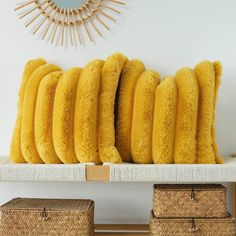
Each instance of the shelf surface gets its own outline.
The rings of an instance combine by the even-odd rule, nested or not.
[[[13,181],[11,182],[20,181],[43,181],[41,182],[48,181],[86,181],[86,175],[85,164],[71,164],[67,165],[57,164],[50,165],[44,164],[14,164],[10,162],[8,157],[0,157],[0,182],[7,181]]]
[[[61,164],[55,164],[51,165],[43,164],[12,164],[7,157],[0,157],[0,182],[22,181],[57,181],[62,182],[67,181],[74,182],[97,181],[124,182],[145,182],[168,183],[203,183],[226,182],[236,182],[236,158],[229,157],[225,158],[225,164],[168,164],[164,165],[146,164],[147,165],[139,164],[133,164],[127,163],[119,164],[105,163],[101,166],[96,166],[92,163],[74,164],[65,165]]]

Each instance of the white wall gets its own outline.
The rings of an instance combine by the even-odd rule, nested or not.
[[[48,61],[56,63],[65,69],[74,66],[82,66],[90,60],[96,58],[105,58],[114,51],[121,51],[131,58],[137,57],[143,60],[147,67],[158,70],[163,76],[172,75],[182,66],[193,66],[201,60],[206,59],[214,60],[220,59],[224,67],[224,73],[217,108],[217,119],[218,141],[222,155],[228,155],[236,151],[236,124],[235,120],[236,108],[236,95],[235,91],[236,85],[236,62],[234,56],[236,52],[236,16],[235,12],[236,6],[236,0],[125,0],[127,4],[116,25],[112,23],[111,32],[107,32],[104,39],[96,38],[96,44],[88,43],[85,47],[74,49],[66,49],[45,44],[42,40],[34,38],[23,26],[23,22],[18,19],[14,9],[16,1],[0,0],[0,51],[1,55],[0,64],[1,73],[0,84],[0,154],[8,154],[10,140],[16,116],[16,109],[17,93],[21,79],[21,74],[25,63],[28,59],[40,56],[45,57]],[[54,197],[66,197],[70,198],[85,197],[91,198],[97,201],[96,217],[98,221],[113,222],[117,221],[129,223],[132,219],[138,222],[147,222],[151,205],[152,184],[140,184],[68,183],[0,183],[0,204],[15,196]]]

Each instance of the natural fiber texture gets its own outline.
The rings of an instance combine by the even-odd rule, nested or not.
[[[105,163],[105,164],[110,166],[110,182],[156,182],[165,184],[166,183],[199,183],[203,182],[207,183],[226,182],[234,182],[236,178],[236,158],[228,157],[224,159],[225,164],[217,165],[208,165],[196,164],[192,165],[180,164],[176,165],[172,164],[163,164],[158,165],[148,164],[135,164],[125,163],[121,164]],[[7,171],[2,172],[6,175]],[[7,179],[7,177],[4,178]]]
[[[134,97],[136,85],[140,75],[144,72],[145,68],[144,64],[138,59],[134,59],[127,62],[123,70],[122,75],[120,80],[118,98],[118,107],[116,127],[116,146],[124,162],[132,162],[131,151],[131,132],[133,112]]]
[[[86,181],[86,165],[95,165],[92,163],[84,163],[63,165],[61,164],[55,164],[51,165],[47,164],[30,164],[24,163],[20,164],[14,164],[9,161],[8,157],[0,157],[0,181],[13,182],[30,182],[28,181],[35,182],[82,182]]]
[[[94,60],[87,65],[81,72],[77,88],[77,92],[75,106],[74,132],[75,147],[76,153],[78,159],[81,163],[86,162],[93,162],[99,164],[100,162],[97,150],[98,149],[97,140],[97,121],[98,99],[99,91],[101,76],[101,72],[104,61],[100,60]]]
[[[215,155],[216,163],[219,164],[223,164],[224,162],[224,161],[220,155],[216,139],[216,135],[215,120],[215,112],[217,99],[219,87],[221,82],[222,70],[222,66],[220,62],[218,61],[216,61],[215,63],[214,61],[215,79],[215,87],[214,102],[213,115],[212,132],[212,142],[213,148]]]
[[[216,163],[215,159],[215,155],[212,144],[212,131],[213,121],[215,89],[215,77],[214,64],[208,61],[203,61],[196,66],[194,70],[198,81],[199,91],[198,119],[197,124],[197,143],[196,158],[196,162],[200,164],[214,164]]]
[[[196,161],[196,128],[197,122],[198,100],[198,87],[197,80],[195,74],[193,70],[189,68],[183,68],[177,72],[175,77],[176,79],[178,90],[177,115],[176,121],[175,138],[175,146],[174,159],[176,164],[194,164]]]
[[[115,146],[115,138],[114,115],[114,109],[116,93],[120,75],[124,66],[128,59],[123,55],[119,53],[116,53],[107,58],[104,64],[102,71],[102,77],[101,81],[99,97],[98,116],[98,137],[99,157],[102,162],[106,162],[121,163],[122,161],[121,157],[118,151]]]
[[[4,205],[1,210],[2,217],[1,218],[0,235],[4,236],[13,235],[36,235],[66,235],[71,236],[75,235],[82,236],[94,236],[94,224],[93,220],[94,216],[94,205],[92,201],[88,200],[61,200],[49,199],[51,200],[43,199],[15,199]]]
[[[132,126],[131,141],[131,150],[133,162],[141,164],[145,164],[152,163],[152,138],[153,118],[155,97],[155,93],[156,87],[160,82],[160,75],[156,72],[149,70],[145,70],[147,71],[143,72],[139,79],[135,90],[134,105]]]
[[[74,120],[75,102],[77,86],[79,77],[81,72],[81,68],[73,68],[63,73],[58,83],[55,94],[53,116],[53,138],[55,150],[58,156],[63,163],[67,164],[78,163],[78,160],[76,156],[74,144]]]
[[[59,79],[63,72],[54,72],[44,77],[40,83],[37,98],[35,113],[35,138],[37,149],[39,153],[40,157],[44,163],[49,164],[56,164],[61,162],[56,153],[54,148],[53,139],[52,128],[53,118],[53,114],[54,98],[56,89]]]
[[[235,228],[235,220],[230,217],[229,218],[217,219],[187,219],[179,218],[181,219],[173,218],[164,219],[160,218],[151,218],[150,227],[150,236],[235,236],[236,231]]]
[[[154,185],[153,202],[153,212],[155,217],[210,217],[223,218],[227,216],[226,188],[221,185]]]
[[[35,70],[46,63],[47,62],[43,59],[39,58],[37,59],[28,61],[26,65],[25,64],[24,72],[22,78],[22,80],[18,94],[18,102],[17,106],[18,110],[15,126],[12,137],[10,149],[10,159],[12,162],[19,163],[24,163],[26,162],[23,156],[21,149],[21,137],[20,139],[21,133],[22,113],[23,108],[24,96],[26,87],[28,83],[30,77]]]
[[[52,73],[50,72],[58,71],[61,69],[55,65],[51,64],[45,64],[36,69],[31,76],[26,87],[25,91],[23,107],[22,114],[21,140],[21,147],[24,158],[28,163],[43,163],[42,159],[40,157],[36,147],[35,138],[35,109],[38,90],[39,85],[41,81],[46,75]]]
[[[155,164],[169,164],[174,163],[174,146],[175,128],[176,116],[177,94],[177,88],[175,80],[173,77],[166,77],[156,89],[155,96],[154,118],[153,122],[152,145],[152,159]]]

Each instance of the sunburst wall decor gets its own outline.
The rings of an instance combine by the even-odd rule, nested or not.
[[[25,27],[29,27],[34,35],[38,34],[41,39],[49,41],[52,44],[60,44],[61,46],[68,45],[74,46],[80,44],[85,44],[86,40],[93,42],[96,34],[101,37],[103,36],[103,30],[109,30],[108,21],[115,21],[115,14],[121,14],[120,7],[126,4],[122,1],[118,0],[32,0],[21,2],[17,1],[17,6],[15,9],[19,14],[19,18],[25,20]]]

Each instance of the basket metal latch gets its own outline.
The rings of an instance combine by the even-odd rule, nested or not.
[[[45,220],[46,220],[48,214],[47,213],[46,208],[43,208],[43,210],[41,214],[42,219]]]
[[[191,199],[191,200],[195,201],[196,198],[194,188],[192,188],[190,197]]]
[[[193,218],[191,224],[192,222],[191,230],[190,228],[189,232],[197,232],[199,230],[196,226],[195,220]]]

